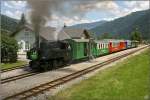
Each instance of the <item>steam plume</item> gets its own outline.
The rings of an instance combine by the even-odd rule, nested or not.
[[[38,0],[28,0],[28,3],[31,8],[31,21],[35,31],[39,32],[40,29],[43,25],[44,27],[45,21],[46,23],[46,18],[50,16],[51,15],[49,9],[50,4],[50,0],[43,0],[45,1],[41,0],[36,1]]]

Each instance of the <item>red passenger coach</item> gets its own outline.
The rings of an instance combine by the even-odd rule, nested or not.
[[[116,52],[120,50],[119,47],[120,49],[120,42],[116,41],[110,41],[109,44],[109,52],[111,53]]]
[[[109,45],[109,52],[111,53],[119,51],[126,49],[126,45],[125,41],[121,40],[110,40]]]
[[[122,40],[121,42],[120,40],[120,44],[119,49],[122,50],[126,49],[126,42]]]

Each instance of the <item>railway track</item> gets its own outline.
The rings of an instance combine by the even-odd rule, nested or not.
[[[7,97],[2,100],[6,100],[13,99],[21,100],[26,99],[32,96],[34,96],[44,91],[49,90],[53,88],[66,83],[74,79],[81,77],[81,76],[93,71],[100,68],[101,67],[105,65],[107,65],[122,58],[127,57],[127,56],[136,52],[147,47],[149,46],[147,46],[142,48],[141,48],[125,54],[119,56],[108,60],[99,64],[92,66],[82,70],[76,72],[69,75],[67,75],[63,77],[57,79],[46,83],[44,84],[42,84],[33,88],[29,89],[13,95]]]
[[[1,84],[2,84],[13,81],[27,77],[32,76],[38,74],[37,72],[29,72],[22,74],[10,77],[2,79],[1,80]]]
[[[10,68],[6,69],[2,69],[1,72],[2,73],[14,70],[19,69],[20,69],[24,68],[28,66],[28,64],[24,64],[26,65],[17,66]]]

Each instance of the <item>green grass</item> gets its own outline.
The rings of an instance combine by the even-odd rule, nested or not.
[[[20,66],[28,63],[25,61],[18,61],[14,63],[2,63],[0,64],[1,66],[2,71],[4,69],[12,68],[13,67]]]
[[[150,73],[150,55],[148,50],[139,55],[137,55],[126,60],[121,63],[116,63],[118,64],[110,68],[106,69],[94,76],[80,83],[73,86],[72,87],[60,92],[56,95],[52,97],[48,98],[51,100],[149,100],[150,98]]]

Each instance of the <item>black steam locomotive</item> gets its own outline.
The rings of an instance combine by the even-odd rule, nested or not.
[[[54,69],[58,67],[62,66],[66,64],[70,61],[71,57],[71,52],[70,54],[71,50],[69,43],[66,41],[55,41],[51,42],[42,42],[41,41],[40,46],[41,47],[37,48],[36,47],[31,49],[31,50],[27,52],[27,58],[31,60],[29,64],[32,69],[39,70],[45,70],[43,71]]]

